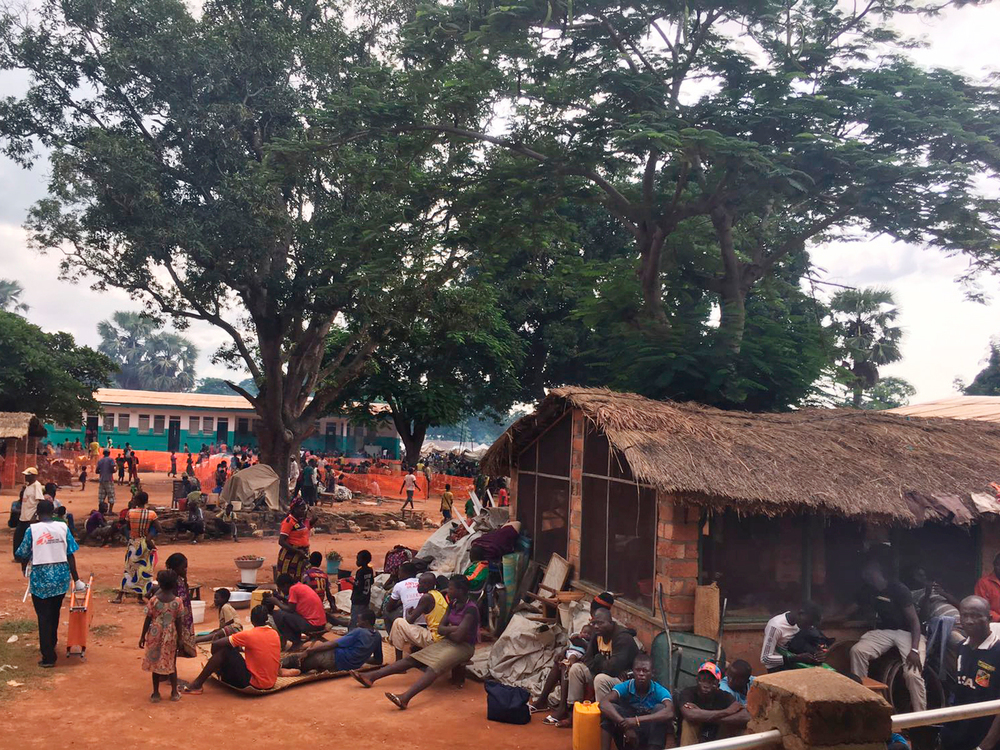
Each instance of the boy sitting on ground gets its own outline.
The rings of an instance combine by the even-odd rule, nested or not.
[[[196,637],[196,643],[211,642],[243,630],[235,609],[230,603],[231,591],[225,588],[215,590],[214,597],[214,603],[219,612],[219,627],[210,633]]]
[[[665,747],[671,722],[674,717],[673,704],[668,690],[652,680],[653,660],[648,654],[640,653],[635,658],[632,666],[633,678],[616,686],[600,701],[602,738],[601,750],[610,750],[612,739],[620,750],[660,750]]]

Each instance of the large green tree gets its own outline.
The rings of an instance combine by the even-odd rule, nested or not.
[[[116,311],[110,320],[103,320],[98,323],[98,332],[101,338],[99,350],[118,365],[119,371],[114,378],[120,388],[161,391],[189,391],[195,384],[195,366],[198,350],[190,340],[178,334],[164,331],[155,321],[138,313],[125,311]]]
[[[38,141],[52,151],[49,197],[33,207],[27,224],[36,247],[64,251],[64,273],[91,278],[99,288],[120,287],[176,322],[202,319],[223,330],[230,340],[216,358],[251,375],[260,392],[231,385],[251,401],[261,420],[262,457],[284,478],[290,453],[368,362],[382,332],[396,318],[412,315],[429,289],[441,286],[461,259],[447,240],[451,217],[445,209],[449,183],[432,176],[445,163],[452,182],[461,174],[463,148],[437,144],[429,134],[360,141],[354,136],[385,116],[383,100],[398,93],[384,60],[380,31],[392,9],[310,0],[207,0],[196,15],[180,0],[44,0],[35,14],[6,13],[0,22],[0,69],[28,71],[27,93],[0,102],[0,136],[6,154],[30,164]],[[325,346],[333,330],[343,330],[340,349],[329,352]],[[313,132],[322,108],[324,141]]]
[[[370,399],[388,403],[393,423],[405,449],[405,462],[416,464],[428,428],[454,424],[475,413],[489,411],[498,417],[505,414],[518,395],[519,385],[516,376],[521,356],[520,341],[504,320],[495,295],[488,286],[447,286],[435,291],[427,308],[404,328],[393,332],[391,343],[378,349],[361,389]]]
[[[889,24],[894,13],[921,11],[914,4],[882,0],[853,5],[827,0],[768,0],[750,3],[534,0],[511,6],[443,0],[423,5],[405,32],[406,82],[437,105],[439,118],[414,120],[408,127],[482,145],[488,155],[499,149],[521,160],[523,179],[551,185],[600,205],[629,236],[631,263],[619,271],[636,274],[642,299],[638,313],[651,342],[679,349],[690,328],[679,316],[668,282],[692,236],[701,236],[706,253],[688,282],[719,312],[719,321],[698,343],[717,352],[714,370],[729,376],[737,373],[756,287],[780,274],[783,263],[801,264],[808,242],[849,233],[879,234],[967,256],[974,270],[997,268],[1000,211],[990,192],[997,178],[1000,113],[997,89],[946,70],[922,70],[906,57],[906,45]],[[491,106],[472,112],[449,111],[449,105],[471,97],[487,98]]]
[[[973,395],[996,396],[1000,395],[1000,341],[992,340],[989,346],[989,353],[986,365],[977,373],[972,382],[967,385],[959,383],[959,387],[965,395]]]
[[[48,334],[15,313],[0,311],[0,396],[0,411],[31,412],[42,420],[69,425],[80,425],[82,412],[99,413],[101,408],[93,393],[99,388],[109,386],[116,365],[106,356],[85,346],[77,346],[69,333]]]

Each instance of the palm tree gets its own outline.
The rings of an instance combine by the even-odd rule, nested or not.
[[[21,284],[16,280],[0,279],[0,310],[16,313],[25,312],[29,311],[29,306],[21,301],[21,296],[24,290]]]
[[[190,340],[176,333],[163,332],[154,321],[138,313],[125,311],[116,311],[110,320],[98,322],[98,332],[101,337],[100,351],[114,360],[121,368],[116,378],[119,387],[130,389],[169,391],[185,391],[193,388],[195,381],[194,365],[197,358],[197,349]]]
[[[861,289],[849,289],[837,293],[831,301],[830,307],[834,330],[839,340],[840,352],[844,359],[840,366],[840,379],[852,391],[852,405],[856,408],[861,408],[865,391],[875,385],[879,379],[879,367],[898,361],[902,358],[900,347],[903,331],[899,326],[894,325],[899,313],[891,291],[883,288],[870,287]]]

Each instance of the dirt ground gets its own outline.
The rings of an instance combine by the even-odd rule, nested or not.
[[[32,603],[21,601],[26,585],[18,566],[9,562],[12,537],[5,525],[0,537],[4,552],[0,571],[0,721],[5,736],[18,738],[18,748],[63,746],[75,748],[168,746],[244,750],[253,747],[405,747],[423,750],[480,747],[563,749],[571,746],[570,732],[544,727],[538,718],[525,727],[487,722],[483,685],[471,680],[459,691],[444,678],[416,698],[403,713],[385,698],[382,692],[402,690],[415,679],[414,673],[387,678],[368,691],[349,678],[312,683],[264,697],[244,697],[209,681],[202,696],[186,696],[178,703],[150,704],[151,679],[141,668],[142,653],[137,645],[143,619],[141,606],[135,602],[115,606],[108,601],[120,581],[125,548],[82,547],[76,558],[81,577],[94,573],[94,615],[86,661],[63,657],[67,614],[64,606],[57,669],[39,670]],[[210,600],[212,586],[233,585],[240,579],[232,558],[254,552],[267,558],[259,580],[269,581],[268,569],[276,558],[276,538],[197,544],[160,542],[160,560],[178,550],[189,558],[189,581],[204,584],[209,600],[205,629],[218,619]],[[377,562],[396,543],[418,548],[430,532],[412,530],[313,536],[313,550],[339,550],[348,564],[359,549],[368,548]],[[81,493],[78,487],[61,489],[59,497],[81,526],[96,503],[95,482]],[[142,475],[153,505],[165,505],[169,485],[164,475]],[[201,667],[197,659],[178,659],[179,677],[191,680]],[[4,520],[12,499],[8,490],[0,499]],[[436,511],[436,507],[418,501],[417,510]],[[384,512],[395,512],[397,503],[386,503]],[[16,643],[4,644],[10,635],[19,635]],[[25,683],[9,687],[8,681]]]

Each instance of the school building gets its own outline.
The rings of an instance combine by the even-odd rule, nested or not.
[[[181,451],[186,444],[191,451],[198,451],[203,444],[224,443],[229,446],[256,446],[260,422],[251,404],[243,396],[114,389],[98,389],[96,396],[102,407],[101,414],[86,414],[81,425],[46,425],[49,441],[58,445],[67,440],[84,442],[88,434],[95,435],[103,447],[109,438],[117,449],[129,443],[136,450]],[[338,451],[349,455],[385,449],[389,458],[398,459],[401,452],[399,437],[389,421],[376,427],[354,424],[345,416],[330,416],[316,421],[314,433],[302,442],[302,448],[318,452]]]

